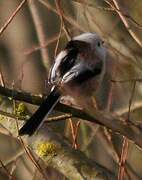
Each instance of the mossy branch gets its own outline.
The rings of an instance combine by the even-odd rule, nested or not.
[[[91,179],[105,180],[107,179],[111,180],[116,179],[115,175],[113,174],[107,169],[103,167],[94,161],[90,159],[82,152],[78,150],[72,149],[65,139],[61,134],[57,134],[55,131],[53,134],[53,130],[45,123],[40,129],[38,133],[36,133],[32,136],[28,137],[28,143],[32,150],[45,162],[47,166],[51,166],[58,170],[67,177],[67,178],[76,180]]]
[[[115,175],[113,174],[107,169],[98,164],[94,161],[86,157],[86,156],[83,152],[76,150],[72,149],[71,146],[64,137],[60,134],[56,133],[51,129],[47,123],[44,123],[44,124],[37,133],[36,132],[33,136],[27,137],[27,143],[30,148],[44,161],[47,166],[52,166],[66,176],[67,178],[76,180],[91,179],[98,179],[103,180],[108,179],[112,180],[115,179]],[[4,95],[5,96],[10,97],[16,100],[23,101],[37,105],[40,104],[43,99],[39,96],[34,96],[28,93],[11,90],[7,88],[4,88],[0,86],[0,94]],[[15,121],[10,121],[12,129],[9,130],[13,133],[17,133],[16,129],[17,130]],[[66,110],[70,107],[60,104],[56,107],[59,111],[61,109],[59,107],[65,108]],[[1,124],[6,125],[6,119],[0,122],[3,123]],[[4,114],[2,111],[2,116],[7,114]],[[10,116],[10,117],[14,118],[14,115]],[[21,125],[21,121],[17,124]],[[16,119],[16,114],[15,117]]]

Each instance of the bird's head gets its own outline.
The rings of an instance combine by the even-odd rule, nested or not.
[[[90,45],[89,46],[90,50],[89,48],[90,53],[93,52],[94,52],[97,57],[102,60],[105,60],[107,52],[105,46],[104,47],[104,42],[100,37],[98,34],[94,33],[86,32],[88,33],[84,33],[78,36],[75,36],[72,40],[84,42]],[[84,49],[83,51],[85,51]]]

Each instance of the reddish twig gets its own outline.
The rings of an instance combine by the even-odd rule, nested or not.
[[[0,159],[0,163],[2,167],[5,171],[7,175],[9,178],[9,179],[14,180],[16,180],[15,177],[13,177],[5,166],[1,160]]]
[[[118,0],[112,0],[114,5],[111,4],[108,0],[104,0],[105,2],[111,6],[111,7],[115,9],[115,10],[118,14],[124,25],[128,31],[129,33],[132,37],[137,43],[140,47],[142,47],[142,43],[139,38],[134,31],[135,30],[132,30],[131,26],[126,17],[122,12],[120,5],[117,1]],[[127,17],[129,17],[128,14]]]
[[[55,0],[57,11],[58,13],[59,11],[60,22],[60,26],[59,35],[58,36],[56,45],[55,50],[54,57],[56,57],[58,49],[59,43],[61,37],[63,25],[63,19],[60,8],[60,1],[59,0]]]
[[[31,161],[42,175],[45,180],[47,180],[46,176],[45,176],[41,167],[37,161],[34,157],[32,153],[28,147],[26,147],[21,137],[19,135],[18,137],[19,139],[21,144],[27,155]],[[15,118],[17,130],[18,133],[19,131],[18,118]],[[14,108],[15,106],[15,100],[14,102]]]
[[[64,30],[68,40],[72,39],[71,38],[70,32],[69,31],[64,20],[65,19],[64,16],[64,12],[61,6],[61,1],[59,0],[54,1],[56,2],[57,10],[58,13],[60,17],[62,24],[61,24]]]
[[[78,133],[80,125],[80,123],[82,122],[78,121],[75,126],[75,131],[74,142],[73,147],[76,149],[80,148],[79,147],[77,141]]]
[[[123,141],[123,145],[122,148],[120,161],[119,165],[118,180],[123,180],[125,171],[125,167],[126,161],[128,154],[129,143],[127,138],[124,137]]]
[[[71,0],[74,2],[82,4],[86,6],[90,7],[101,10],[108,11],[114,11],[114,9],[112,8],[107,7],[99,6],[95,4],[94,5],[94,1],[93,3],[87,1],[81,0]]]
[[[28,0],[23,0],[12,14],[8,20],[6,22],[1,28],[0,31],[0,35],[2,35],[2,34],[8,26],[12,21],[16,15],[21,9],[26,2]]]
[[[79,26],[78,22],[75,21],[72,17],[65,15],[65,13],[62,14],[62,15],[65,20],[77,29],[81,31],[81,32],[85,32],[84,28],[80,25]],[[58,13],[54,7],[51,6],[53,5],[49,5],[51,4],[46,1],[42,0],[38,0],[40,3],[50,10],[58,15],[59,15],[59,11]]]
[[[39,42],[40,46],[44,46],[46,38],[45,35],[42,23],[42,18],[41,20],[40,15],[38,9],[36,5],[36,1],[32,0],[31,1],[29,0],[29,7],[33,20],[35,27],[35,28]],[[48,70],[50,67],[50,65],[48,53],[46,48],[45,47],[41,49],[41,54],[43,62],[43,63]]]
[[[78,125],[79,120],[75,125],[73,122],[71,118],[69,118],[69,122],[71,130],[72,138],[73,139],[72,146],[73,148],[78,149],[77,139],[78,129],[80,122]]]
[[[119,12],[125,17],[132,21],[136,27],[142,30],[142,25],[138,23],[135,19],[128,14],[119,9],[110,3],[108,0],[104,0],[111,8],[108,10],[114,11],[118,11]],[[105,9],[104,8],[104,10],[105,10]]]
[[[42,168],[41,167],[33,155],[31,151],[28,147],[26,147],[21,137],[19,137],[19,139],[23,148],[24,148],[25,152],[31,161],[35,166],[37,169],[41,174],[45,180],[47,180],[47,179],[44,173],[43,172]]]
[[[33,47],[29,49],[24,52],[24,55],[29,55],[36,51],[46,47],[58,40],[59,34],[56,35],[50,39],[46,40],[44,45],[40,46],[36,45]],[[64,31],[63,33],[62,31],[61,37],[65,35]]]
[[[108,0],[104,0],[106,3],[110,5],[110,7],[107,7],[95,5],[96,4],[87,1],[81,0],[72,0],[72,1],[82,4],[82,3],[89,7],[90,7],[104,11],[116,11],[116,10],[121,12],[123,15],[124,16],[132,21],[136,27],[142,30],[142,25],[137,22],[133,17],[129,15],[124,12],[121,11],[112,5]]]
[[[126,171],[127,175],[128,175],[128,174],[125,169],[126,159],[127,161],[128,153],[129,143],[128,138],[124,137],[123,140],[123,142],[121,154],[119,166],[118,179],[118,180],[122,180],[124,179],[124,175]],[[136,86],[136,80],[133,85],[131,96],[129,101],[129,105],[128,116],[127,121],[131,120],[130,119],[131,106],[132,104],[133,99]]]

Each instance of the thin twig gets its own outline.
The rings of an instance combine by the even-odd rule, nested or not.
[[[91,7],[99,10],[106,11],[116,11],[116,10],[121,12],[123,15],[124,16],[129,19],[129,20],[133,22],[134,25],[138,28],[142,30],[142,25],[137,22],[133,17],[129,15],[124,12],[121,11],[111,4],[108,0],[103,0],[108,4],[112,6],[110,7],[98,6],[98,5],[87,1],[81,0],[71,0],[77,3],[83,4],[89,7]]]
[[[40,46],[44,46],[45,43],[46,38],[45,35],[43,27],[42,20],[40,17],[40,15],[38,9],[36,5],[36,1],[32,0],[27,1],[29,2],[29,7],[33,20],[35,27],[35,28],[37,35],[40,45]],[[41,49],[41,53],[42,59],[46,68],[49,70],[50,66],[49,58],[47,50],[45,47],[44,47]]]
[[[62,24],[64,30],[69,41],[71,38],[71,36],[69,31],[64,20],[64,12],[61,6],[61,0],[56,0],[57,11],[58,11]]]
[[[75,117],[85,120],[90,122],[99,124],[107,127],[108,128],[125,136],[131,140],[135,143],[140,147],[142,147],[142,140],[141,142],[142,136],[142,132],[140,127],[139,127],[135,124],[129,121],[130,122],[125,122],[124,118],[116,115],[117,114],[107,113],[109,112],[99,111],[94,109],[93,116],[88,114],[85,112],[79,109],[74,108],[60,103],[58,103],[54,109],[65,113],[71,114]],[[2,87],[0,85],[0,94],[9,97],[11,97],[16,100],[23,101],[36,105],[40,105],[44,98],[41,98],[41,96],[36,96],[32,95],[29,93],[21,92]]]
[[[21,137],[18,137],[23,148],[24,148],[25,152],[31,161],[35,166],[39,172],[40,172],[43,177],[43,179],[47,180],[47,178],[43,172],[43,171],[41,167],[37,161],[36,160],[31,151],[28,147],[26,147],[24,142],[23,141]]]
[[[10,173],[1,160],[0,158],[0,163],[3,168],[4,169],[6,173],[9,178],[9,179],[14,180],[16,180],[15,177],[10,174]]]
[[[75,135],[75,125],[72,120],[73,119],[69,118],[69,123],[72,137],[72,147],[75,148],[78,146],[76,142]]]
[[[41,46],[37,45],[33,46],[34,47],[27,49],[29,50],[25,50],[24,55],[29,55],[36,51],[49,46],[51,44],[58,40],[59,34],[56,34],[55,36],[45,41],[45,44]],[[65,32],[62,32],[61,35],[62,38],[65,34]]]
[[[58,13],[59,11],[60,23],[60,28],[58,37],[55,49],[54,57],[58,56],[57,55],[58,48],[60,39],[61,37],[63,25],[63,20],[62,16],[60,12],[59,4],[58,0],[55,0],[57,11]]]
[[[74,141],[73,146],[75,149],[79,149],[79,146],[77,142],[78,137],[79,129],[81,122],[80,120],[76,122],[78,123],[75,124],[75,128]]]
[[[17,163],[16,165],[17,161],[17,160],[16,158],[14,162],[12,162],[12,166],[10,172],[10,173],[13,177],[13,175],[17,167]],[[8,179],[11,180],[12,180],[12,178]]]
[[[125,167],[126,161],[128,154],[129,143],[127,138],[124,137],[123,142],[121,153],[121,156],[119,165],[118,180],[123,180],[125,171]]]
[[[120,12],[123,16],[127,18],[132,22],[133,22],[134,25],[138,28],[142,30],[142,25],[138,23],[135,19],[128,14],[124,12],[116,7],[114,7],[116,6],[112,4],[107,0],[103,0],[111,7],[112,11],[116,11]]]
[[[5,31],[8,26],[12,21],[16,15],[22,8],[27,1],[28,0],[23,0],[12,14],[10,17],[1,28],[0,31],[0,37],[4,31]]]
[[[130,24],[127,19],[122,13],[121,7],[120,6],[118,2],[116,1],[118,0],[112,0],[114,4],[114,7],[109,1],[105,0],[104,1],[110,5],[110,6],[114,8],[115,5],[116,8],[115,9],[123,23],[128,31],[132,37],[137,43],[140,47],[142,47],[142,43],[138,36],[136,34],[132,29]]]
[[[125,169],[125,166],[128,154],[129,142],[127,138],[125,137],[123,137],[123,142],[121,154],[119,166],[118,179],[118,180],[122,180],[124,179],[124,175],[125,171],[127,173]],[[129,101],[129,105],[128,116],[127,121],[130,121],[130,117],[131,107],[133,99],[136,86],[136,80],[133,85],[131,96]]]
[[[64,114],[64,115],[49,117],[46,119],[45,118],[45,123],[49,123],[57,121],[63,121],[67,119],[72,117],[72,114]],[[4,110],[0,110],[0,114],[1,116],[5,116],[11,118],[11,119],[15,119],[15,118],[19,120],[17,121],[27,121],[27,117],[23,116],[19,116],[16,114],[11,113],[3,111]]]
[[[82,4],[89,7],[101,10],[106,11],[114,11],[114,9],[112,8],[107,7],[99,6],[98,5],[87,1],[81,0],[71,0],[74,2]]]
[[[65,15],[65,13],[62,14],[66,21],[76,28],[77,29],[83,32],[85,32],[83,27],[82,26],[78,24],[79,23],[75,21],[72,17]],[[60,14],[56,11],[56,9],[51,5],[49,5],[51,4],[46,1],[42,0],[38,0],[40,3],[50,10],[58,15]]]
[[[103,130],[105,131],[100,131],[100,136],[101,134],[104,138],[104,139],[108,145],[109,149],[111,149],[111,154],[115,159],[118,164],[119,162],[119,155],[116,148],[115,147],[114,143],[112,141],[112,136],[109,130],[110,129],[104,128]],[[113,91],[114,86],[112,85],[115,85],[111,83],[110,86],[108,97],[107,102],[106,109],[109,113],[110,112],[112,103]],[[114,66],[112,70],[112,77],[116,77],[116,68],[118,67]]]
[[[29,55],[34,52],[41,49],[46,47],[52,43],[53,43],[58,39],[59,35],[58,33],[57,35],[56,35],[52,38],[45,41],[44,44],[40,45],[41,46],[36,46],[28,50],[23,54],[28,55]],[[83,32],[84,32],[84,30],[74,19],[70,17],[65,15],[65,13],[62,14],[62,15],[66,21],[72,25],[74,27],[70,29],[72,31],[73,28],[78,29]],[[58,16],[59,14],[59,12],[47,2],[46,2],[43,0],[38,0],[39,2],[50,10],[57,14]],[[69,36],[67,36],[69,40],[71,37],[68,30],[68,33],[67,30],[67,28],[64,28],[64,30],[66,30],[65,32],[62,32],[62,37],[65,34]]]
[[[44,121],[48,123],[52,122],[65,120],[71,118],[73,116],[70,114],[65,114],[63,115],[55,116],[47,118],[48,119]]]
[[[24,55],[26,55],[26,56],[31,54],[41,49],[46,47],[46,48],[53,43],[58,40],[59,34],[59,33],[55,35],[53,35],[55,36],[46,40],[44,45],[40,46],[39,45],[35,45],[31,48],[28,48],[26,51],[25,49]],[[65,36],[65,32],[62,32],[61,34],[61,38]],[[77,29],[74,27],[72,28],[70,28],[71,33],[74,29]]]
[[[69,122],[72,136],[73,142],[72,143],[72,147],[76,149],[78,149],[77,139],[78,129],[80,122],[78,125],[79,120],[76,124],[74,123],[73,122],[71,118],[69,118]]]

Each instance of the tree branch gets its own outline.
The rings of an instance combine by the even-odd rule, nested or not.
[[[88,114],[85,112],[79,109],[74,108],[60,103],[59,102],[55,108],[55,110],[65,113],[73,114],[71,115],[74,117],[75,117],[79,118],[83,120],[87,123],[89,122],[96,123],[100,124],[110,129],[115,132],[119,133],[124,136],[131,140],[137,145],[142,148],[142,129],[140,128],[136,125],[129,121],[127,122],[121,117],[114,114],[102,111],[96,110],[94,110],[93,115],[93,116]],[[44,98],[44,97],[39,96],[30,94],[30,93],[13,90],[0,86],[0,94],[4,96],[11,97],[16,100],[23,101],[32,104],[36,105],[40,105]]]
[[[116,178],[114,174],[113,174],[107,169],[103,167],[94,161],[88,158],[87,157],[83,152],[76,150],[72,149],[71,146],[65,138],[61,134],[57,133],[49,127],[49,124],[45,123],[44,123],[40,130],[32,136],[29,136],[27,139],[28,142],[26,143],[44,162],[47,166],[51,166],[59,171],[63,174],[68,178],[70,179],[79,180],[77,179],[83,180],[84,178],[89,179],[93,179],[97,178],[101,180],[108,179],[112,180]],[[25,102],[29,102],[33,104],[40,104],[43,99],[39,96],[34,96],[24,92],[20,92],[6,88],[4,88],[0,86],[0,94],[2,94],[6,96],[11,97],[16,100],[24,100]],[[9,123],[7,123],[7,118],[5,118],[1,120],[1,124],[8,128],[10,127],[10,131],[11,131],[13,135],[17,134],[17,130],[15,121],[9,121]],[[0,112],[1,114],[5,116],[6,115],[14,119],[14,115],[10,115],[9,113],[5,113],[1,111]],[[59,119],[71,117],[69,115],[64,116],[59,116]],[[20,124],[21,127],[22,122],[18,120],[18,124],[17,128]],[[17,118],[16,114],[15,116],[15,120]],[[69,108],[68,105],[67,108]]]
[[[46,165],[51,166],[58,170],[67,177],[67,178],[76,180],[91,179],[98,179],[103,180],[107,179],[112,180],[116,178],[114,174],[113,174],[107,169],[98,164],[90,159],[82,152],[78,150],[72,149],[68,142],[65,139],[62,135],[57,133],[50,128],[47,124],[45,124],[40,128],[39,132],[28,138],[28,143],[30,147],[46,164]]]
[[[44,48],[41,49],[41,54],[43,62],[45,67],[49,70],[50,65],[48,53],[46,47],[44,47],[44,46],[46,39],[43,26],[42,21],[42,19],[40,17],[40,11],[39,11],[35,0],[28,0],[29,8],[31,13],[31,17],[32,16],[35,27],[35,28],[39,42],[40,46]]]
[[[9,24],[10,24],[17,14],[22,8],[26,2],[26,0],[23,0],[18,6],[16,9],[5,23],[0,29],[0,37],[4,31],[5,31]]]

